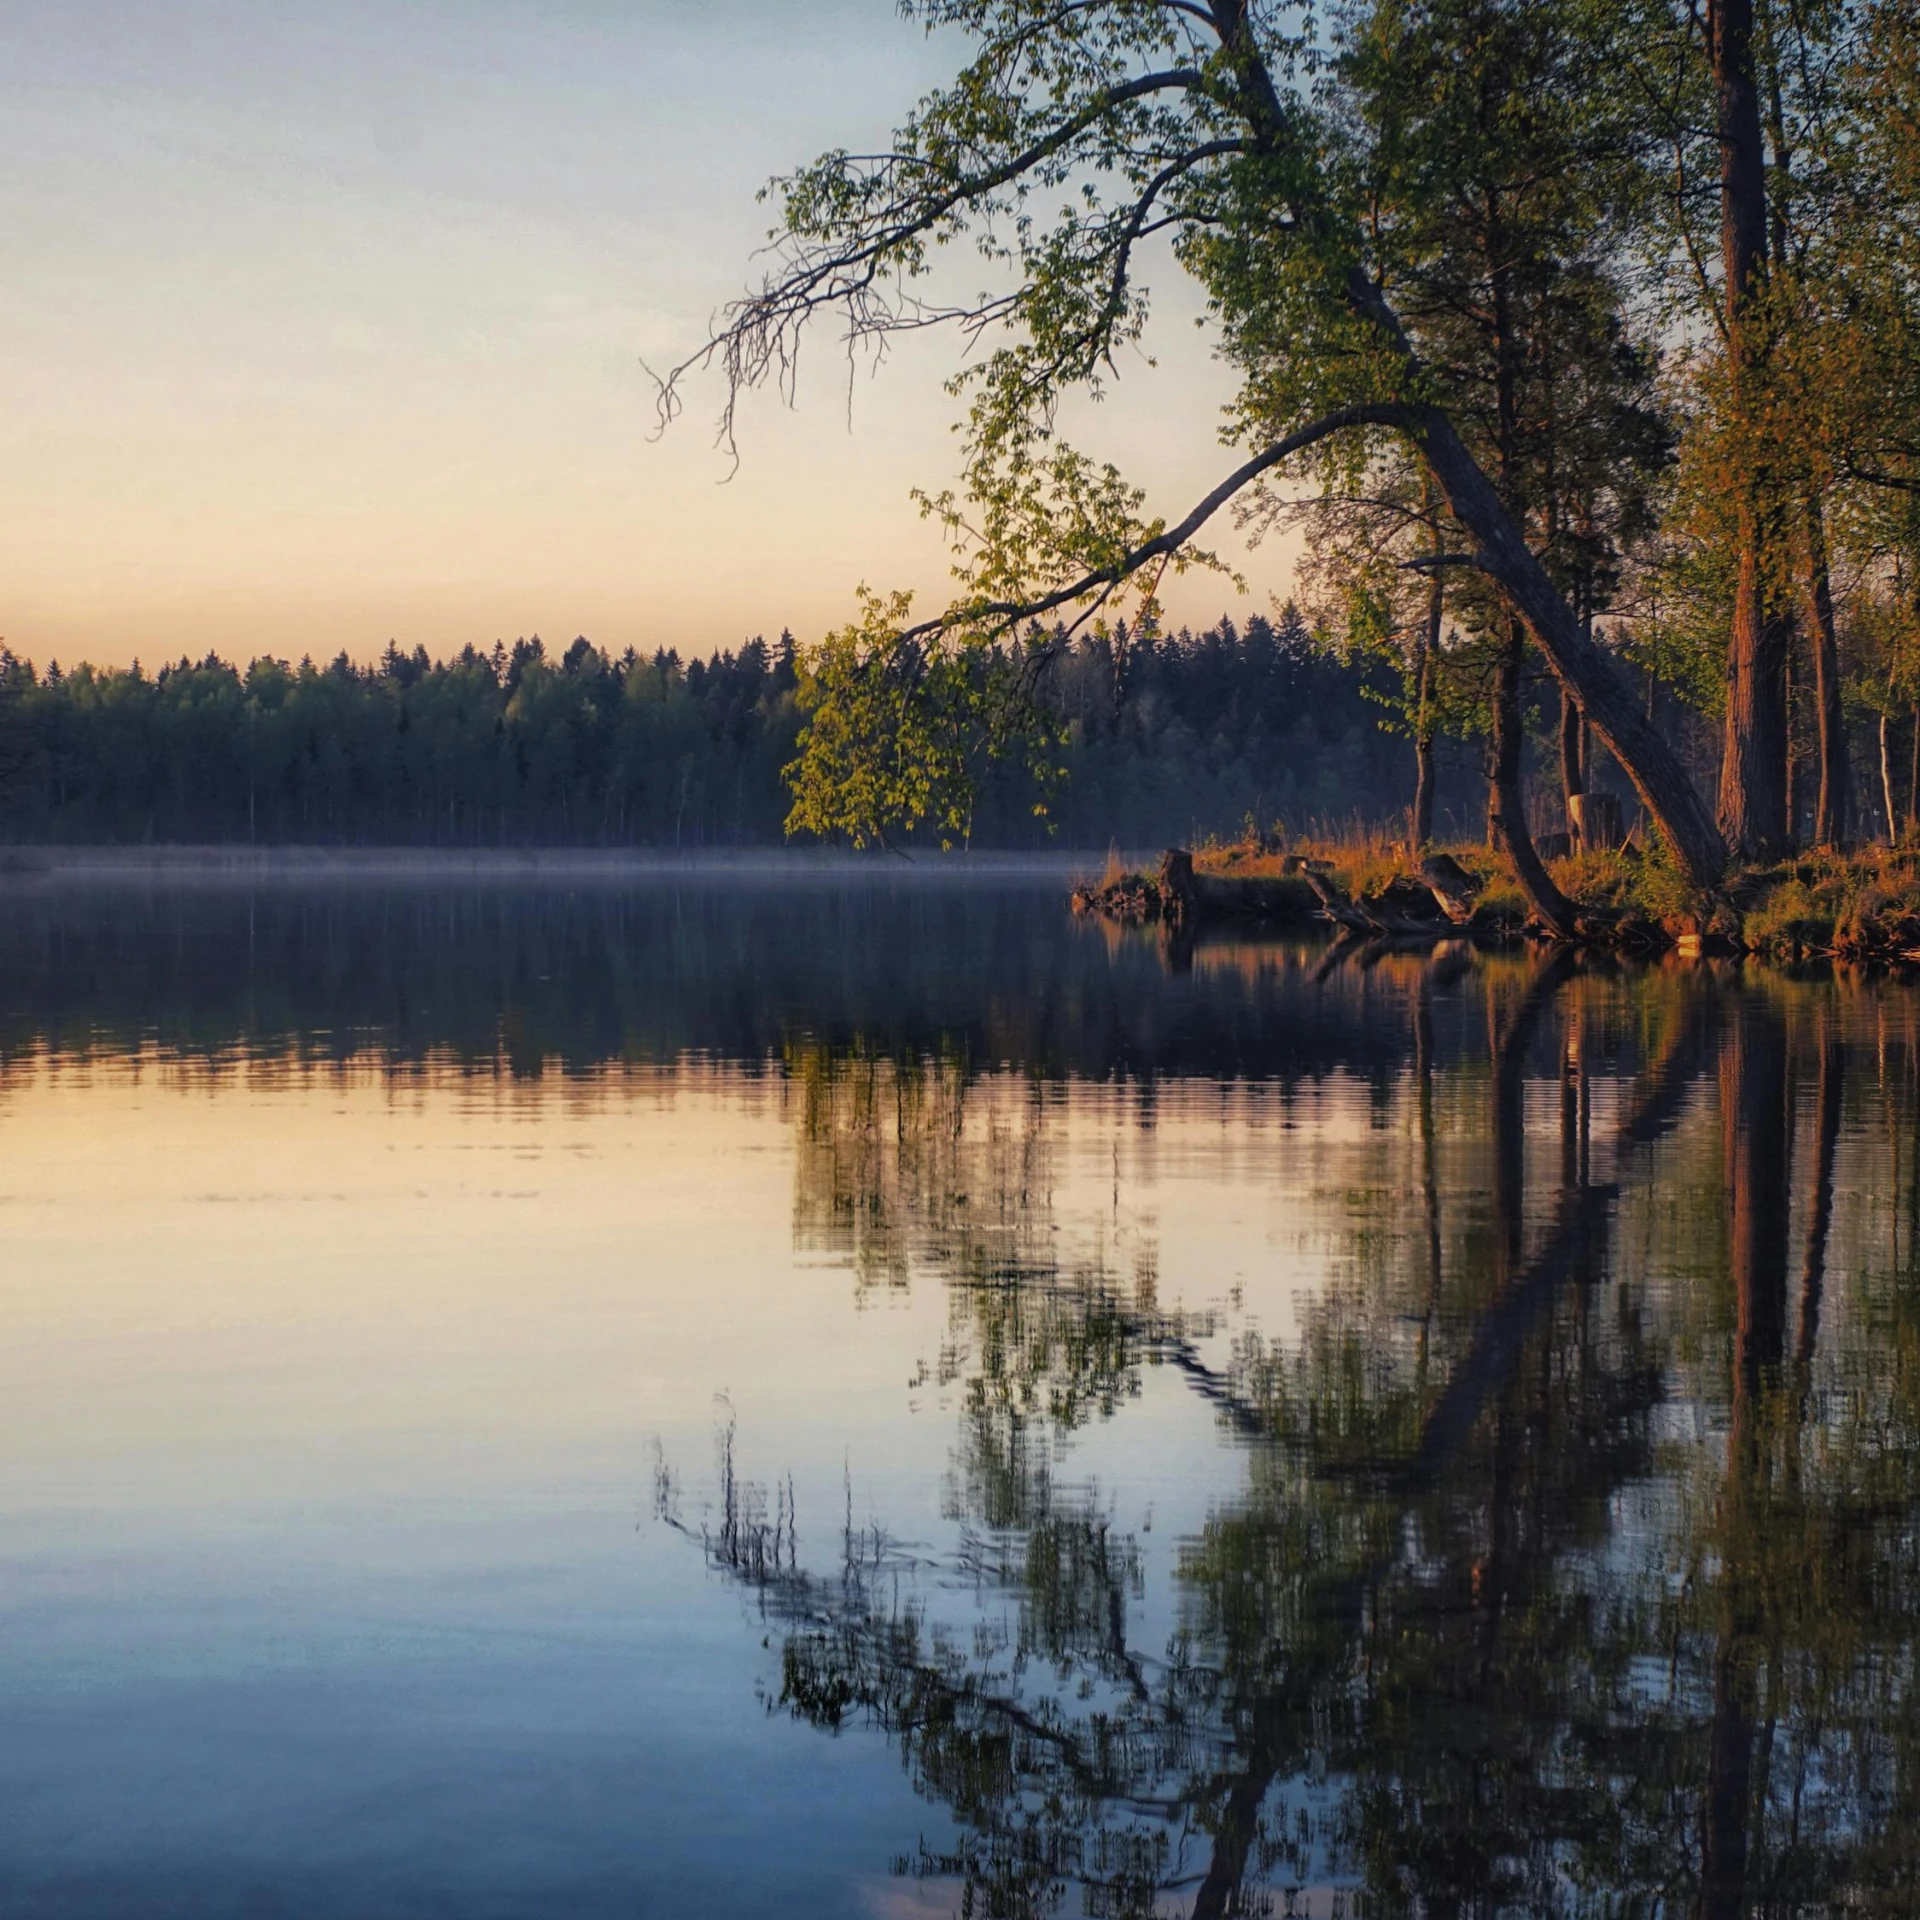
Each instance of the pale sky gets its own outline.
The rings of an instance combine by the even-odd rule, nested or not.
[[[771,215],[754,197],[766,178],[831,146],[875,143],[952,57],[874,0],[9,0],[0,11],[0,112],[9,131],[0,199],[0,637],[35,661],[157,662],[186,652],[374,655],[389,637],[439,653],[521,634],[703,652],[788,625],[805,641],[848,615],[857,583],[941,592],[945,557],[907,492],[953,479],[952,403],[939,386],[959,343],[917,342],[848,394],[844,359],[821,333],[793,414],[768,395],[743,412],[739,474],[711,446],[716,385],[694,386],[688,418],[659,441],[641,359],[665,364],[701,341],[709,313],[744,285]],[[1129,366],[1112,401],[1070,426],[1077,444],[1114,458],[1175,517],[1232,464],[1215,439],[1227,382],[1190,326],[1191,296],[1167,269],[1155,367]],[[1287,573],[1279,550],[1253,556],[1250,600],[1216,578],[1188,582],[1171,601],[1178,617],[1260,611]]]

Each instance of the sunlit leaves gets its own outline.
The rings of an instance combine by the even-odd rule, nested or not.
[[[800,755],[787,770],[793,798],[787,831],[850,839],[856,846],[885,845],[891,828],[931,828],[945,843],[969,837],[981,770],[991,760],[1018,754],[1043,781],[1051,771],[1052,729],[1023,693],[1023,651],[963,634],[936,634],[918,642],[900,639],[911,611],[911,595],[862,592],[862,619],[829,635],[803,670],[799,697],[809,717]]]

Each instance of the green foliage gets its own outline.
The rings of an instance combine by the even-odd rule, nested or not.
[[[1062,738],[1057,719],[1020,693],[1033,656],[948,632],[936,633],[909,650],[895,644],[910,612],[910,595],[882,597],[862,592],[863,620],[831,635],[803,669],[799,696],[807,718],[799,755],[785,771],[794,797],[787,831],[850,839],[855,846],[884,844],[888,827],[932,828],[943,844],[971,837],[979,791],[979,765],[1015,757],[1036,786],[1035,813],[1044,813],[1045,794],[1059,772],[1052,758]]]
[[[1831,953],[1850,958],[1876,958],[1911,950],[1920,937],[1920,871],[1911,856],[1885,852],[1845,856],[1828,853],[1809,856],[1788,867],[1752,872],[1742,878],[1738,890],[1744,909],[1740,935],[1749,948],[1786,960]]]
[[[1031,617],[1060,613],[1068,626],[1148,617],[1166,571],[1216,563],[1197,536],[1229,500],[1257,527],[1282,519],[1298,484],[1353,509],[1396,495],[1363,569],[1403,567],[1407,545],[1474,548],[1487,529],[1469,538],[1430,497],[1406,517],[1407,481],[1441,408],[1551,578],[1587,613],[1605,607],[1650,520],[1672,437],[1653,393],[1652,335],[1629,314],[1620,265],[1642,185],[1631,91],[1614,83],[1604,9],[1503,0],[1369,0],[1321,22],[1309,8],[1177,5],[1165,0],[926,0],[908,13],[965,41],[965,64],[919,103],[880,153],[831,152],[769,189],[780,210],[773,270],[661,390],[670,416],[689,367],[718,360],[728,380],[720,431],[730,445],[739,392],[766,381],[790,388],[808,325],[831,310],[855,349],[946,322],[978,347],[950,384],[964,406],[961,485],[919,498],[953,545],[956,596],[941,612],[888,632],[884,596],[829,642],[814,694],[820,729],[795,764],[795,821],[875,839],[894,823],[963,832],[996,752],[1046,757],[1013,709],[1038,700],[1042,665],[1015,640]],[[1126,349],[1144,346],[1151,302],[1141,272],[1156,235],[1195,283],[1236,386],[1221,437],[1253,455],[1175,525],[1149,511],[1142,489],[1059,436],[1062,401],[1110,390]],[[1347,643],[1402,658],[1399,704],[1421,736],[1475,710],[1474,680],[1404,646],[1406,581],[1368,576],[1348,595]],[[1497,612],[1488,582],[1470,572],[1448,581],[1452,631],[1487,632]],[[976,253],[991,284],[962,292],[960,250]]]
[[[1766,893],[1760,904],[1744,916],[1742,932],[1746,944],[1759,951],[1789,957],[1811,950],[1824,951],[1831,949],[1835,926],[1835,902],[1796,873]]]
[[[1632,908],[1670,930],[1693,927],[1698,920],[1702,905],[1700,895],[1663,845],[1657,844],[1646,849],[1634,872],[1626,895]]]
[[[661,390],[670,417],[690,368],[718,362],[725,372],[724,441],[741,391],[770,382],[790,391],[809,324],[830,313],[855,352],[945,323],[966,337],[959,486],[919,498],[954,547],[956,594],[946,609],[889,635],[870,610],[832,645],[818,690],[823,737],[799,761],[796,816],[869,837],[908,819],[962,831],[1019,700],[1037,701],[1044,673],[1015,640],[1034,616],[1088,624],[1146,615],[1167,569],[1216,563],[1197,540],[1230,501],[1255,533],[1308,517],[1330,638],[1392,664],[1400,686],[1379,689],[1421,736],[1479,719],[1482,644],[1510,644],[1522,608],[1593,715],[1611,710],[1613,748],[1703,884],[1721,851],[1670,746],[1632,724],[1622,690],[1541,593],[1535,562],[1572,617],[1708,719],[1722,711],[1735,583],[1746,580],[1742,633],[1770,653],[1790,610],[1815,637],[1823,675],[1840,645],[1856,683],[1871,642],[1857,609],[1919,580],[1920,289],[1920,44],[1910,0],[1825,0],[1755,13],[1752,93],[1720,88],[1699,9],[1680,0],[1345,0],[1332,11],[1231,0],[913,0],[906,13],[964,47],[962,63],[875,153],[837,149],[775,184],[774,266]],[[1221,437],[1246,458],[1171,525],[1124,474],[1060,438],[1062,404],[1110,393],[1129,352],[1150,346],[1146,266],[1157,243],[1191,280],[1233,385]],[[1720,255],[1725,102],[1759,101],[1768,258],[1734,249],[1755,284],[1729,309]],[[1757,742],[1778,720],[1770,668],[1742,733]],[[1421,616],[1423,565],[1442,570],[1444,609]],[[858,744],[863,726],[905,735]]]

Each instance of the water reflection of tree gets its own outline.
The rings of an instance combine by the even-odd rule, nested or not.
[[[1409,1099],[1423,1177],[1408,1234],[1379,1237],[1285,1347],[1243,1336],[1230,1366],[1208,1366],[1194,1329],[1095,1260],[1049,1264],[1046,1105],[1036,1096],[1025,1131],[967,1121],[968,1075],[954,1062],[891,1076],[868,1062],[811,1061],[802,1181],[827,1173],[828,1220],[870,1205],[902,1272],[934,1247],[951,1282],[962,1431],[954,1484],[973,1574],[1009,1597],[1006,1614],[951,1628],[873,1534],[853,1535],[830,1577],[718,1556],[785,1626],[781,1703],[820,1727],[869,1724],[897,1744],[919,1790],[952,1812],[961,1841],[903,1864],[963,1882],[968,1912],[1043,1913],[1077,1883],[1090,1912],[1245,1912],[1259,1888],[1357,1882],[1380,1910],[1428,1913],[1905,1911],[1916,1893],[1915,1619],[1920,1600],[1920,1333],[1911,1250],[1870,1235],[1911,1209],[1912,1024],[1870,1058],[1842,1028],[1834,991],[1674,977],[1646,989],[1546,969],[1508,993],[1487,988],[1488,1056],[1437,1086],[1425,984],[1408,995]],[[1247,1436],[1245,1483],[1182,1552],[1179,1629],[1160,1647],[1139,1644],[1142,1553],[1090,1496],[1053,1484],[1035,1437],[1117,1409],[1149,1363],[1172,1361]],[[1488,1122],[1471,1144],[1484,1205],[1450,1206],[1440,1191],[1434,1117],[1477,1090]],[[1836,1170],[1849,1109],[1861,1184],[1889,1175],[1894,1201],[1873,1218],[1835,1207]],[[1551,1044],[1561,1073],[1554,1154],[1524,1124],[1530,1067]]]

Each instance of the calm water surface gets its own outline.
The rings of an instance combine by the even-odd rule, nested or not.
[[[1880,979],[1223,945],[1182,953],[1072,921],[1052,885],[950,886],[884,878],[870,884],[605,890],[16,890],[0,934],[0,1907],[10,1915],[1768,1914],[1913,1910],[1920,1897],[1920,1272],[1919,993]]]

